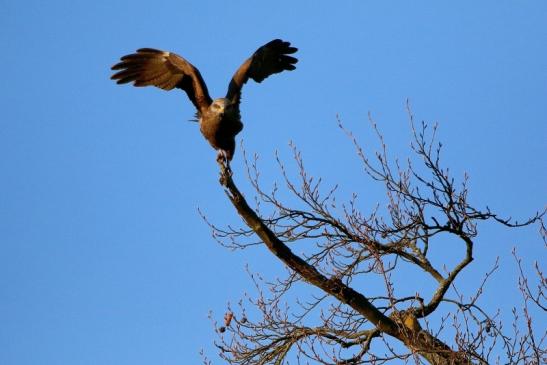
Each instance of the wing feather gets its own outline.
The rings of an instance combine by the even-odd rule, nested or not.
[[[279,39],[275,39],[257,49],[250,58],[241,65],[232,78],[229,85],[226,97],[234,103],[239,103],[241,96],[241,91],[243,86],[250,78],[259,83],[271,75],[285,71],[291,71],[295,69],[295,64],[299,61],[294,57],[289,55],[297,52],[297,48],[292,47],[290,43]]]
[[[205,83],[201,75],[197,69],[182,57],[171,52],[167,52],[151,48],[141,48],[134,53],[121,57],[120,62],[114,65],[111,69],[118,72],[114,73],[110,78],[119,84],[132,83],[135,87],[150,86],[155,86],[164,90],[171,90],[176,87],[184,90],[198,111],[203,112],[212,102]]]

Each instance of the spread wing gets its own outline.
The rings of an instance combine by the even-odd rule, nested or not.
[[[148,48],[142,48],[131,54],[121,57],[121,61],[110,69],[119,71],[110,77],[112,80],[116,80],[118,84],[131,83],[136,87],[149,86],[155,86],[164,90],[171,90],[176,87],[184,90],[199,112],[203,112],[212,102],[205,83],[197,68],[180,56],[174,53]]]
[[[296,52],[298,48],[291,47],[290,43],[279,39],[275,39],[257,49],[252,56],[243,63],[236,72],[230,82],[226,98],[230,100],[234,103],[239,103],[241,96],[241,90],[243,86],[250,78],[259,83],[272,74],[279,73],[286,70],[289,71],[296,69],[295,65],[299,60],[289,55]]]

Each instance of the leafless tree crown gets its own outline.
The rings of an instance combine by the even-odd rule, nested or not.
[[[522,222],[502,218],[488,208],[477,208],[469,203],[467,175],[458,183],[441,163],[441,144],[436,141],[437,126],[416,125],[409,109],[413,140],[411,146],[415,159],[403,164],[388,159],[385,142],[374,122],[369,118],[381,144],[381,150],[370,158],[352,133],[339,124],[354,145],[366,174],[385,188],[388,204],[384,207],[376,206],[366,213],[361,212],[356,196],[341,204],[336,198],[337,187],[324,189],[321,180],[311,176],[305,168],[301,153],[292,145],[292,150],[298,173],[296,178],[291,177],[282,161],[277,157],[285,188],[276,187],[267,192],[261,188],[256,156],[246,160],[248,176],[256,194],[255,201],[256,209],[252,209],[234,183],[231,172],[221,163],[221,184],[245,224],[242,228],[222,228],[210,223],[215,237],[225,246],[235,250],[263,244],[288,267],[286,277],[273,281],[265,281],[258,272],[251,274],[259,296],[244,298],[236,308],[229,307],[222,324],[217,326],[219,338],[216,344],[223,359],[231,364],[287,364],[291,361],[301,364],[381,364],[392,360],[436,364],[485,364],[489,363],[532,364],[546,363],[545,328],[535,328],[529,307],[539,308],[542,315],[546,310],[545,290],[547,282],[537,264],[537,283],[532,285],[523,271],[520,258],[514,254],[520,272],[519,287],[522,294],[522,310],[514,309],[514,323],[503,323],[498,312],[491,313],[478,304],[485,282],[498,268],[497,262],[483,278],[477,278],[478,290],[471,295],[458,292],[456,284],[458,276],[473,260],[473,246],[478,233],[477,224],[490,219],[510,228],[525,226],[539,221],[545,246],[545,230],[542,224],[543,211]],[[416,270],[429,278],[434,289],[426,293],[412,292],[393,278],[406,270]],[[431,260],[430,247],[442,244],[459,245],[462,255],[453,266]],[[294,297],[293,289],[305,285],[310,288],[308,298]],[[279,197],[288,192],[293,196],[288,201]]]

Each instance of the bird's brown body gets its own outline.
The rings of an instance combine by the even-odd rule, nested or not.
[[[226,99],[215,99],[210,107],[199,116],[200,131],[214,149],[221,151],[229,162],[232,158],[235,150],[235,137],[243,128],[243,124],[241,121],[239,109],[233,105]]]
[[[209,95],[205,82],[197,69],[182,57],[172,53],[149,48],[138,49],[136,53],[128,55],[122,57],[120,62],[113,66],[112,70],[120,70],[111,77],[120,84],[132,82],[134,86],[154,86],[167,90],[178,88],[184,90],[196,108],[201,131],[212,147],[219,151],[219,157],[223,157],[228,161],[232,160],[235,149],[235,136],[244,128],[241,121],[239,108],[242,87],[250,78],[259,83],[269,76],[287,70],[294,70],[297,59],[288,55],[298,51],[290,43],[276,39],[257,49],[254,54],[241,65],[231,79],[226,97],[212,100]]]

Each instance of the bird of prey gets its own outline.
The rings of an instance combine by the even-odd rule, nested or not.
[[[121,61],[111,68],[117,71],[111,78],[121,84],[133,82],[135,87],[150,86],[155,86],[164,90],[170,90],[177,88],[184,90],[197,110],[197,116],[202,134],[207,140],[218,152],[217,159],[229,163],[233,157],[235,149],[235,137],[243,128],[240,115],[240,104],[242,87],[250,78],[259,83],[271,75],[285,71],[294,70],[298,60],[290,55],[298,50],[289,43],[279,39],[275,39],[260,47],[242,64],[232,77],[225,97],[212,100],[208,92],[207,87],[198,69],[182,57],[174,53],[150,48],[139,49],[134,53],[121,57]]]

